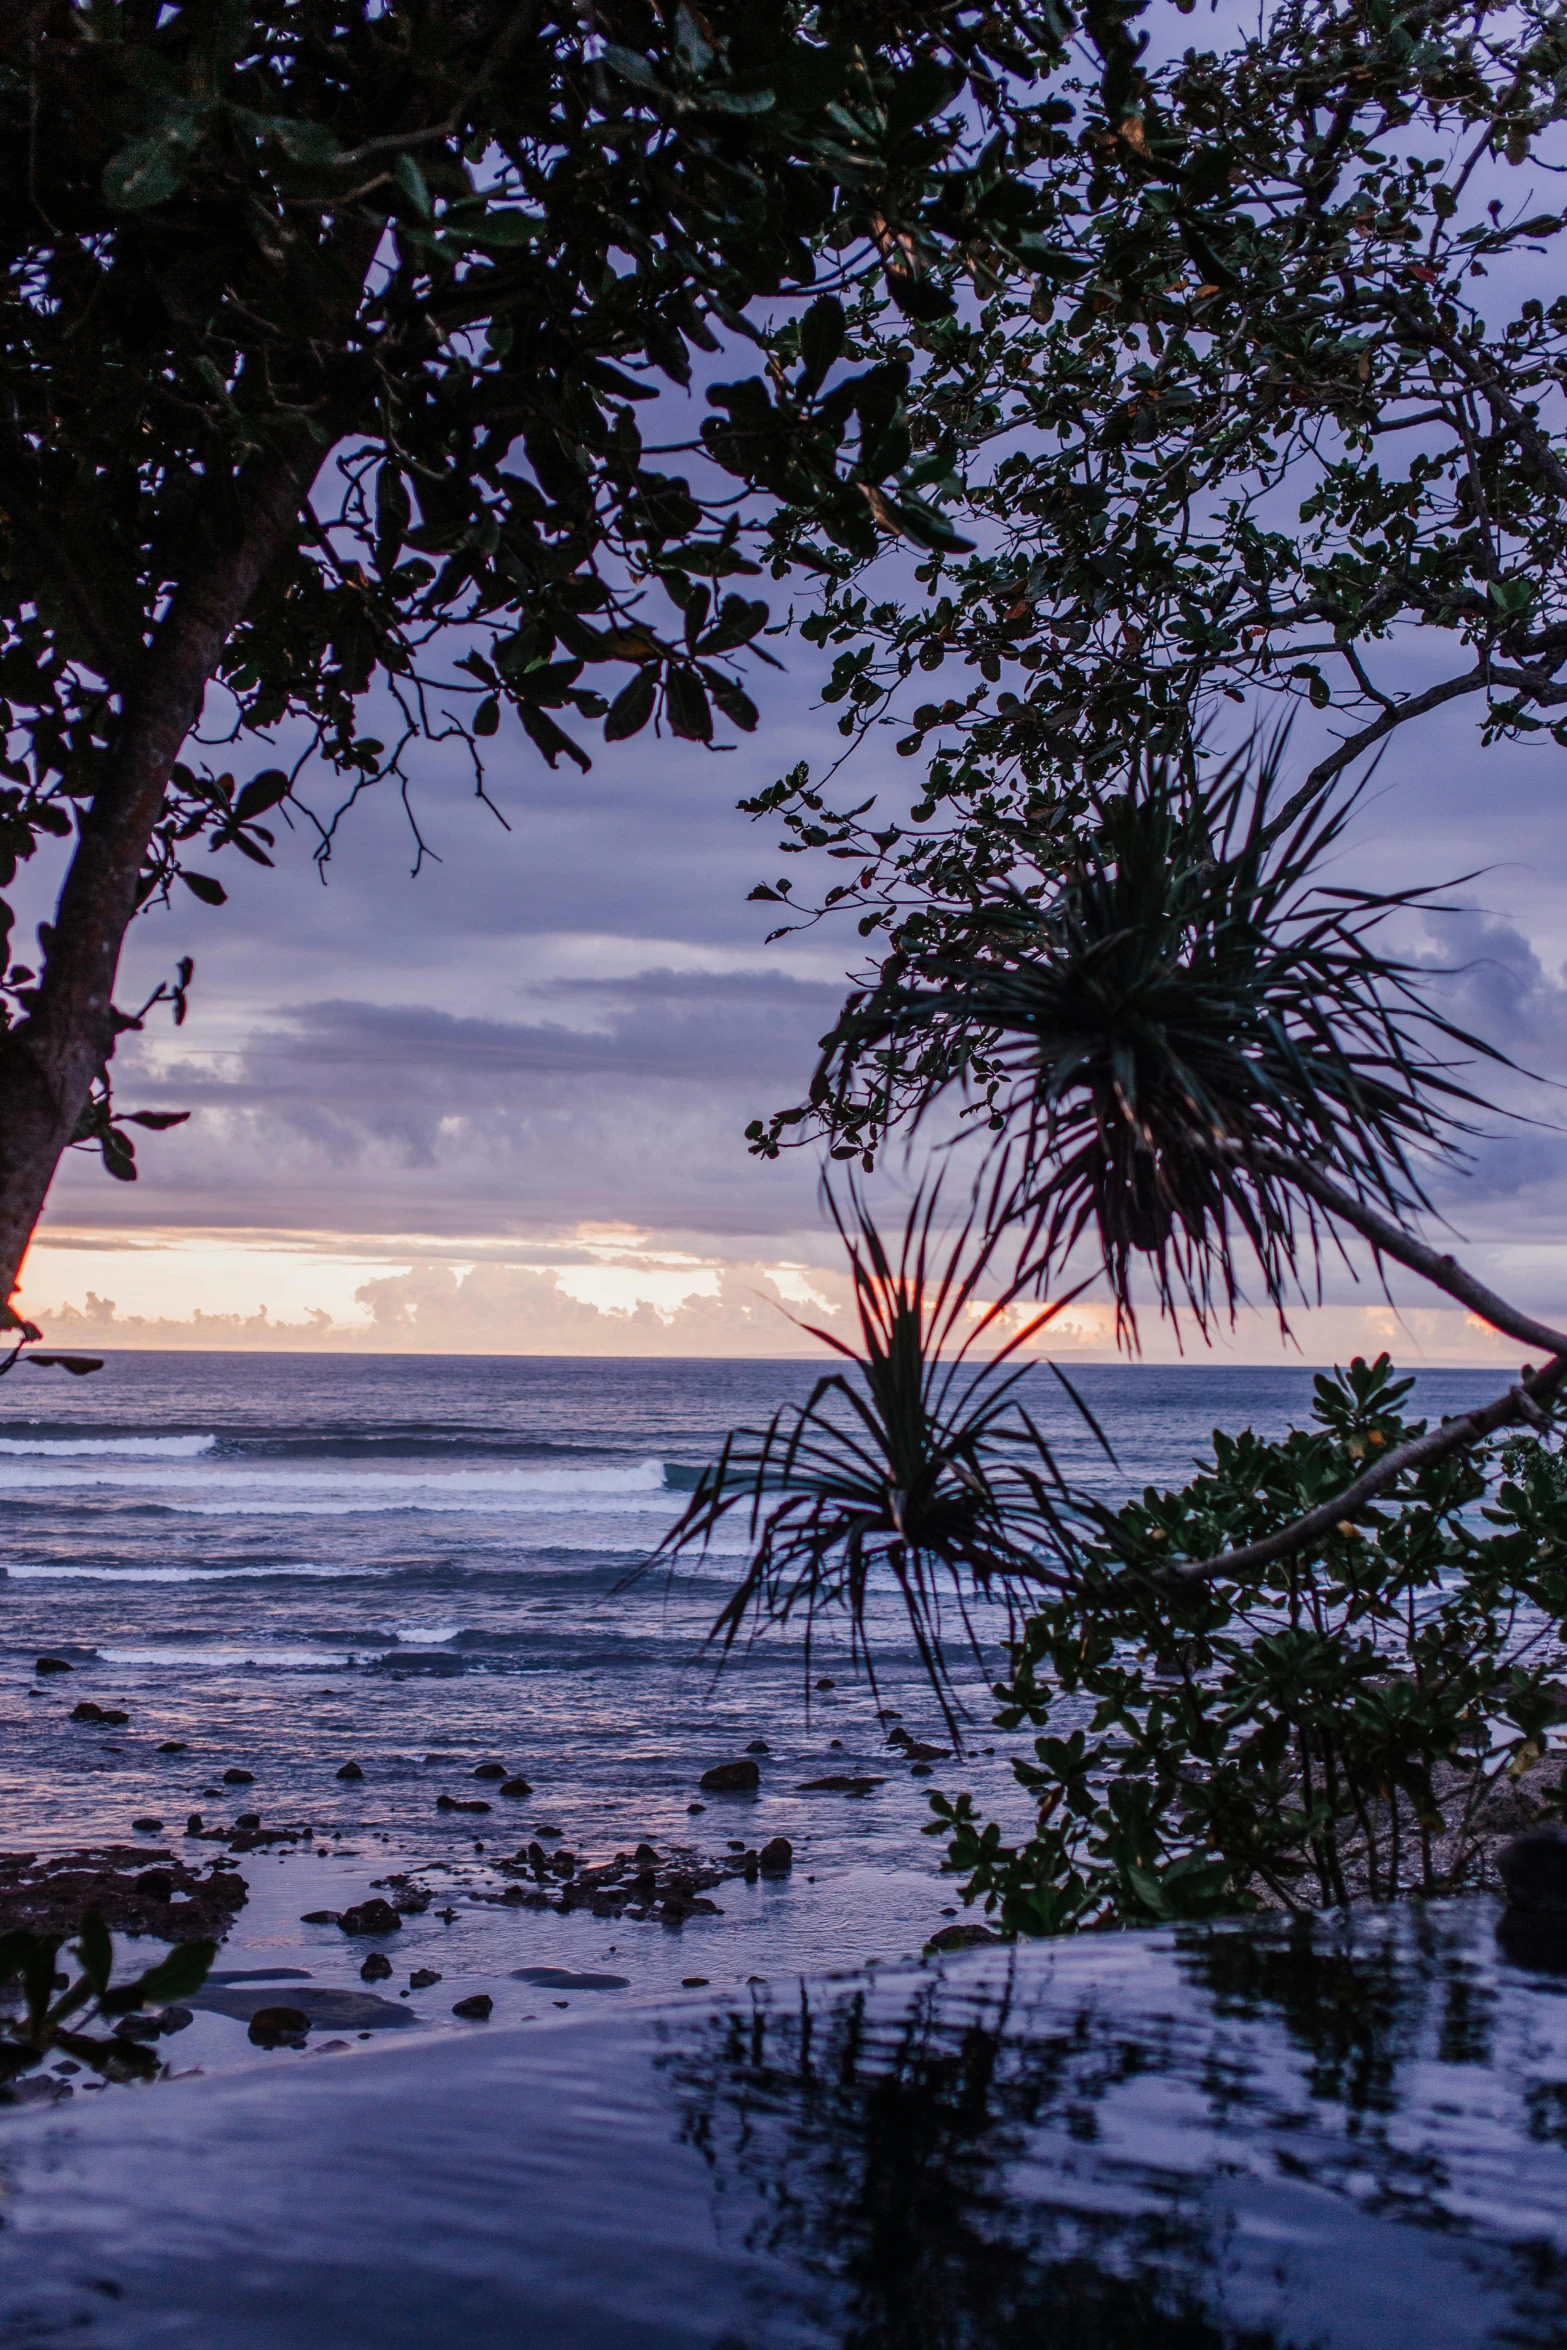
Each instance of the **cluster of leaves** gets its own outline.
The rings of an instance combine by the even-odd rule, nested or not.
[[[752,303],[831,271],[888,278],[914,308],[951,305],[926,279],[999,231],[972,196],[962,120],[996,121],[1007,75],[1033,72],[1068,21],[1051,11],[791,5],[673,7],[618,0],[585,21],[573,4],[381,5],[378,0],[92,0],[81,6],[31,4],[0,33],[0,302],[0,733],[9,737],[1,847],[23,856],[39,831],[60,834],[105,777],[122,715],[163,616],[203,564],[237,562],[273,465],[325,469],[304,527],[259,580],[216,673],[236,737],[294,722],[309,742],[303,759],[249,781],[178,768],[143,873],[144,898],[183,881],[213,903],[222,883],[186,863],[196,839],[268,861],[267,815],[312,759],[354,791],[391,772],[414,739],[458,739],[475,759],[509,702],[546,759],[588,760],[567,721],[607,716],[610,737],[632,733],[659,709],[675,734],[707,742],[715,706],[741,728],[756,722],[732,662],[768,621],[766,604],[719,588],[752,569],[734,499],[649,462],[636,410],[747,326]],[[866,511],[862,489],[839,484],[825,428],[816,495]],[[373,685],[389,690],[398,739],[367,733],[359,708]],[[869,489],[895,460],[862,432],[856,470]],[[844,395],[869,417],[886,394],[874,369]]]
[[[1501,1790],[1562,1760],[1567,1690],[1552,1674],[1567,1597],[1567,1462],[1546,1431],[1421,1469],[1314,1548],[1244,1573],[1178,1586],[1164,1571],[1264,1536],[1345,1486],[1366,1461],[1419,1430],[1401,1416],[1410,1388],[1385,1357],[1315,1381],[1314,1425],[1276,1442],[1215,1431],[1213,1460],[1179,1493],[1152,1490],[1101,1520],[1078,1583],[1031,1615],[997,1691],[1000,1727],[1036,1727],[1033,1755],[1013,1767],[1038,1811],[1032,1836],[1011,1846],[966,1795],[934,1797],[930,1833],[944,1838],[966,1900],[983,1900],[1009,1932],[1038,1935],[1272,1905],[1294,1910],[1458,1889],[1472,1879],[1487,1806]],[[1548,1783],[1547,1807],[1567,1804],[1566,1770]]]
[[[1567,461],[1561,439],[1567,301],[1548,294],[1565,215],[1542,207],[1533,180],[1552,171],[1567,103],[1567,16],[1539,0],[1318,0],[1274,11],[1249,38],[1147,67],[1127,26],[1101,80],[1057,83],[1032,122],[1031,213],[1055,242],[1030,299],[1008,282],[976,310],[909,330],[922,355],[904,411],[916,467],[980,546],[966,561],[932,548],[915,603],[882,597],[844,557],[805,632],[835,654],[829,691],[850,744],[887,725],[925,766],[922,788],[851,805],[802,767],[745,805],[785,825],[784,850],[838,859],[840,877],[798,917],[843,907],[883,952],[929,952],[1017,870],[1068,863],[1084,808],[1145,757],[1186,758],[1230,704],[1309,709],[1328,742],[1300,785],[1301,805],[1393,734],[1450,705],[1475,707],[1482,737],[1567,741]],[[1399,667],[1417,630],[1432,647],[1417,691]],[[833,1127],[834,1099],[788,1137]],[[754,893],[794,906],[793,884],[783,877]]]
[[[1125,1328],[1134,1334],[1133,1266],[1147,1270],[1162,1308],[1185,1304],[1205,1329],[1217,1298],[1233,1312],[1241,1290],[1235,1248],[1251,1253],[1275,1305],[1300,1281],[1301,1216],[1278,1157],[1302,1158],[1400,1215],[1424,1199],[1413,1154],[1447,1150],[1470,1095],[1448,1071],[1454,1053],[1500,1056],[1435,1010],[1418,969],[1388,952],[1379,933],[1390,912],[1430,902],[1420,889],[1378,894],[1318,880],[1339,849],[1352,802],[1280,822],[1277,742],[1257,760],[1243,753],[1221,767],[1150,765],[1127,789],[1097,800],[1065,870],[995,880],[883,963],[873,986],[852,996],[825,1046],[808,1107],[751,1128],[757,1147],[776,1152],[788,1128],[812,1113],[836,1134],[835,1152],[872,1154],[888,1128],[955,1094],[1012,1168],[1005,1213],[1029,1226],[1028,1250],[1042,1267],[1059,1267],[1089,1234]]]
[[[859,1342],[804,1325],[851,1368],[821,1376],[803,1405],[781,1407],[766,1428],[733,1431],[649,1565],[702,1554],[732,1519],[744,1518],[751,1561],[710,1635],[726,1657],[743,1632],[804,1619],[807,1686],[814,1629],[822,1616],[841,1613],[874,1690],[875,1666],[866,1637],[872,1576],[884,1576],[904,1607],[917,1651],[955,1738],[959,1735],[943,1637],[943,1605],[953,1612],[977,1655],[969,1611],[972,1598],[1008,1603],[1069,1571],[1074,1539],[1070,1497],[1046,1440],[1018,1390],[1031,1365],[1014,1359],[1065,1304],[1015,1311],[1035,1272],[1026,1262],[1003,1279],[997,1259],[1006,1242],[1007,1222],[995,1197],[938,1248],[933,1233],[940,1188],[934,1186],[912,1206],[895,1254],[857,1196],[850,1219],[827,1197],[851,1269]]]
[[[190,1996],[205,1980],[218,1946],[210,1941],[185,1942],[133,1980],[112,1986],[113,1950],[109,1932],[98,1912],[89,1910],[69,1951],[80,1969],[74,1980],[59,1969],[59,1953],[65,1937],[17,1928],[0,1935],[0,1996],[18,2002],[11,2013],[0,2013],[0,2086],[7,2087],[54,2055],[68,2056],[114,2082],[151,2078],[160,2070],[154,2051],[126,2031],[94,2036],[91,2025],[120,2023],[148,2007],[162,2007]]]

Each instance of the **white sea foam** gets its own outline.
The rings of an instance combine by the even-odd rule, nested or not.
[[[58,1492],[99,1500],[117,1496],[204,1516],[268,1514],[336,1516],[409,1510],[440,1513],[569,1516],[591,1511],[615,1515],[672,1515],[680,1500],[665,1487],[662,1461],[654,1459],[623,1469],[529,1469],[393,1470],[384,1465],[358,1470],[235,1465],[226,1462],[210,1467],[142,1457],[131,1467],[0,1459],[0,1496]]]
[[[221,1669],[242,1666],[342,1669],[356,1663],[363,1655],[379,1655],[379,1649],[329,1651],[280,1643],[270,1647],[244,1648],[215,1646],[195,1648],[102,1648],[97,1652],[103,1663],[122,1666],[186,1666]]]
[[[396,1627],[394,1636],[400,1644],[440,1645],[457,1637],[465,1627],[459,1624],[438,1625],[404,1625]]]
[[[211,1451],[218,1441],[214,1434],[157,1437],[107,1437],[53,1438],[14,1436],[0,1437],[0,1456],[46,1458],[91,1457],[156,1461],[193,1460]]]
[[[0,1575],[12,1580],[103,1581],[117,1583],[186,1583],[238,1579],[373,1577],[385,1571],[376,1565],[302,1562],[264,1565],[216,1565],[196,1567],[141,1566],[111,1567],[69,1564],[8,1564],[0,1569]]]

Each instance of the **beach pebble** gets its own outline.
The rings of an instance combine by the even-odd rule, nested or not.
[[[238,1767],[231,1767],[222,1773],[223,1784],[231,1786],[249,1785],[254,1783],[254,1773]]]
[[[393,1971],[391,1961],[383,1952],[373,1952],[368,1954],[360,1969],[361,1980],[369,1982],[389,1979]]]
[[[742,1759],[715,1765],[703,1773],[699,1783],[702,1792],[746,1792],[756,1790],[760,1783],[759,1766],[751,1759]]]
[[[358,1761],[348,1760],[338,1769],[335,1775],[339,1781],[362,1781],[365,1775]]]
[[[829,1691],[835,1689],[836,1683],[834,1678],[824,1676],[818,1678],[815,1683],[816,1689],[820,1691]]]
[[[99,1724],[106,1720],[104,1709],[92,1701],[83,1700],[72,1709],[69,1719],[73,1722]]]
[[[185,1832],[187,1836],[199,1836],[203,1828],[206,1824],[199,1811],[193,1811],[185,1823]]]
[[[793,1861],[793,1849],[789,1839],[779,1836],[768,1841],[761,1849],[757,1857],[757,1864],[762,1875],[781,1876],[791,1872]]]
[[[411,1989],[421,1989],[430,1987],[440,1982],[443,1978],[440,1971],[429,1968],[418,1968],[410,1974],[409,1983]]]
[[[490,2018],[493,2008],[493,2000],[490,1995],[479,1993],[454,2003],[451,2011],[454,2015],[469,2020],[486,2021]]]

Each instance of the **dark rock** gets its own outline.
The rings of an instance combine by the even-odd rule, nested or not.
[[[265,2005],[255,2009],[249,2018],[248,2037],[256,2045],[266,2047],[285,2045],[303,2046],[310,2020],[303,2010],[293,2006]]]
[[[904,1759],[912,1763],[927,1763],[950,1758],[950,1750],[909,1739],[903,1742]]]
[[[486,1762],[476,1767],[471,1774],[474,1778],[482,1780],[505,1780],[508,1775],[506,1766],[497,1762]]]
[[[200,1836],[204,1830],[204,1822],[203,1815],[198,1812],[193,1812],[188,1815],[185,1832],[187,1836]]]
[[[150,1933],[166,1941],[181,1942],[199,1938],[222,1939],[249,1895],[245,1880],[235,1871],[201,1878],[188,1863],[166,1854],[155,1855],[159,1865],[150,1871],[147,1847],[131,1845],[92,1848],[41,1857],[30,1853],[0,1853],[0,1934],[20,1926],[36,1933],[74,1934],[87,1910],[96,1909],[112,1933],[132,1935]],[[160,1892],[149,1890],[148,1878],[156,1879]]]
[[[942,1952],[962,1950],[999,1943],[1001,1937],[992,1930],[976,1922],[965,1922],[943,1927],[930,1937],[925,1946],[928,1951]]]
[[[365,1775],[362,1768],[357,1761],[349,1760],[340,1767],[335,1775],[340,1781],[362,1781]]]
[[[824,1676],[818,1678],[815,1683],[816,1690],[827,1691],[833,1690],[836,1686],[835,1679]]]
[[[344,1911],[337,1920],[342,1931],[349,1936],[378,1935],[400,1930],[402,1922],[400,1915],[383,1897],[375,1896]]]
[[[757,1856],[757,1865],[762,1875],[781,1876],[790,1873],[793,1861],[793,1847],[786,1837],[778,1836],[767,1842]]]
[[[700,1802],[693,1802],[687,1806],[688,1816],[696,1816],[705,1812],[706,1806]]]
[[[127,1726],[130,1717],[127,1711],[111,1708],[101,1709],[99,1719],[103,1726]]]
[[[758,1765],[753,1760],[743,1759],[714,1765],[702,1774],[699,1784],[703,1792],[749,1792],[759,1788],[760,1776]]]
[[[233,1786],[254,1784],[254,1774],[239,1767],[230,1767],[221,1774],[224,1784]]]
[[[636,1846],[633,1858],[639,1865],[657,1865],[660,1855],[649,1842],[643,1841]]]
[[[373,1952],[368,1954],[360,1969],[361,1979],[368,1982],[390,1979],[393,1971],[391,1961],[383,1952]]]
[[[409,2008],[368,1991],[326,1988],[303,1982],[289,1985],[289,2003],[307,2017],[311,2028],[368,2030],[416,2028],[418,2019]],[[208,1985],[192,1996],[189,2003],[196,2011],[218,2013],[246,2022],[258,2011],[276,2003],[278,1992],[263,1985]]]
[[[171,1870],[155,1868],[144,1871],[135,1880],[136,1890],[146,1895],[148,1899],[159,1903],[171,1901],[174,1893],[174,1878]]]
[[[436,1798],[436,1807],[440,1812],[487,1813],[493,1808],[488,1801],[474,1799],[459,1799],[443,1794]]]
[[[186,1742],[175,1740],[170,1740],[161,1743],[157,1751],[163,1754],[180,1754],[188,1751]]]
[[[887,1782],[881,1777],[838,1774],[827,1776],[811,1782],[800,1783],[798,1791],[807,1792],[821,1791],[842,1793],[854,1796],[864,1796]]]
[[[132,1824],[134,1831],[140,1833],[161,1833],[163,1826],[162,1818],[150,1815],[144,1815],[135,1819]]]
[[[503,1797],[514,1798],[522,1798],[534,1792],[531,1785],[523,1776],[514,1776],[503,1781],[499,1786],[498,1791]]]
[[[73,1708],[68,1718],[75,1723],[100,1724],[105,1720],[104,1710],[93,1701],[83,1700]]]
[[[411,1989],[421,1989],[430,1987],[440,1982],[443,1978],[440,1971],[428,1968],[415,1969],[410,1975],[409,1982]]]
[[[682,1978],[682,1988],[708,1987],[710,1978],[692,1977],[690,1978]]]
[[[752,1755],[770,1753],[769,1743],[764,1739],[758,1738],[750,1741],[745,1752]]]
[[[38,1676],[70,1672],[73,1668],[68,1661],[51,1655],[41,1655],[36,1660],[35,1671]]]
[[[924,1778],[932,1775],[932,1768],[928,1763],[918,1762],[911,1765],[910,1776],[914,1778]]]
[[[553,1873],[569,1880],[574,1876],[576,1868],[576,1856],[566,1848],[560,1848],[555,1854],[549,1865]]]
[[[237,1816],[234,1824],[237,1831],[247,1832],[259,1829],[261,1824],[260,1815],[254,1812],[246,1812]]]
[[[887,1744],[907,1747],[912,1743],[910,1733],[900,1725],[887,1732]]]
[[[493,2009],[493,2000],[490,1995],[480,1993],[470,1996],[454,2003],[451,2013],[466,2020],[488,2021]]]
[[[171,2006],[158,2013],[134,2013],[121,2018],[114,2026],[114,2036],[145,2042],[186,2029],[194,2020],[194,2012],[187,2006]]]
[[[534,1987],[555,1990],[616,1990],[629,1987],[629,1978],[611,1972],[581,1972],[561,1967],[545,1965],[513,1969],[513,1977]]]
[[[1497,1855],[1497,1866],[1512,1909],[1567,1915],[1567,1827],[1545,1825],[1528,1830],[1503,1847]]]

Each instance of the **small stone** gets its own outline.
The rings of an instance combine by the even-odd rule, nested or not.
[[[765,1739],[757,1738],[748,1743],[746,1751],[750,1755],[765,1754],[770,1752],[769,1744]]]
[[[251,2016],[248,2027],[248,2036],[252,2043],[265,2047],[284,2045],[303,2046],[309,2027],[309,2019],[303,2010],[291,2006],[278,2005],[259,2008]]]
[[[231,1786],[249,1785],[254,1783],[254,1774],[247,1770],[237,1767],[232,1767],[221,1773],[224,1784]]]
[[[162,1832],[163,1822],[161,1818],[150,1815],[145,1815],[135,1819],[132,1824],[134,1832],[154,1834]]]
[[[1505,1845],[1497,1855],[1497,1866],[1512,1909],[1567,1914],[1567,1828],[1546,1825],[1528,1830]]]
[[[506,1766],[498,1762],[485,1762],[475,1768],[471,1774],[475,1779],[503,1781],[508,1775]]]
[[[922,1762],[918,1762],[911,1765],[910,1776],[914,1778],[926,1778],[932,1775],[932,1765]]]
[[[493,2000],[490,1995],[479,1993],[460,2000],[453,2005],[451,2013],[467,2020],[488,2021],[493,2009]]]
[[[391,1961],[383,1952],[373,1952],[368,1954],[360,1969],[361,1979],[368,1982],[390,1979],[393,1971]]]
[[[105,1718],[103,1709],[92,1701],[82,1700],[72,1709],[69,1718],[72,1722],[80,1723],[101,1724]]]
[[[633,1858],[639,1865],[657,1865],[660,1856],[657,1851],[649,1842],[643,1841],[636,1846]]]
[[[703,1773],[699,1783],[701,1790],[706,1793],[755,1791],[759,1786],[760,1776],[758,1765],[750,1758],[714,1765]]]
[[[497,1791],[504,1797],[518,1799],[528,1796],[533,1792],[531,1784],[521,1775],[502,1780]]]
[[[818,1678],[815,1683],[816,1690],[827,1691],[833,1690],[836,1686],[835,1679],[824,1676]]]
[[[179,1754],[188,1751],[186,1742],[175,1740],[170,1740],[161,1743],[156,1751],[163,1754]]]
[[[134,1881],[136,1890],[149,1900],[156,1902],[169,1902],[174,1896],[174,1878],[169,1870],[155,1868],[141,1872]]]
[[[460,1799],[443,1794],[436,1798],[436,1807],[440,1812],[487,1813],[493,1808],[487,1801]]]
[[[693,1802],[687,1806],[688,1816],[696,1816],[705,1812],[706,1806],[700,1802]]]
[[[99,1715],[99,1720],[105,1726],[126,1726],[130,1718],[127,1711],[111,1708],[104,1708]]]
[[[378,1935],[400,1930],[402,1922],[400,1915],[385,1899],[377,1896],[349,1908],[338,1917],[337,1922],[344,1933],[351,1936]]]
[[[409,1979],[410,1989],[424,1989],[439,1983],[443,1978],[440,1971],[429,1968],[419,1968],[412,1972]]]
[[[781,1835],[768,1841],[761,1849],[757,1857],[757,1864],[761,1874],[771,1876],[787,1875],[791,1870],[793,1862],[793,1848],[789,1840]]]
[[[708,1987],[710,1979],[697,1977],[682,1978],[682,1988]]]
[[[327,1909],[321,1909],[301,1914],[301,1922],[328,1925],[338,1925],[341,1921],[340,1913]]]
[[[965,1922],[944,1927],[931,1936],[925,1946],[928,1951],[942,1952],[963,1950],[984,1945],[998,1944],[1001,1938],[992,1930],[976,1922]]]
[[[339,1781],[363,1781],[365,1773],[357,1761],[348,1760],[338,1769],[335,1775]]]
[[[68,1661],[51,1655],[41,1655],[36,1660],[35,1671],[38,1676],[65,1673],[73,1669]]]
[[[806,1792],[826,1791],[862,1797],[886,1783],[885,1778],[842,1774],[824,1777],[815,1781],[800,1783],[797,1791]]]
[[[246,1812],[237,1816],[234,1825],[238,1832],[252,1832],[258,1830],[261,1825],[260,1814],[253,1812]]]
[[[187,1836],[198,1836],[203,1833],[204,1825],[204,1817],[200,1812],[194,1811],[188,1815],[185,1832]]]

